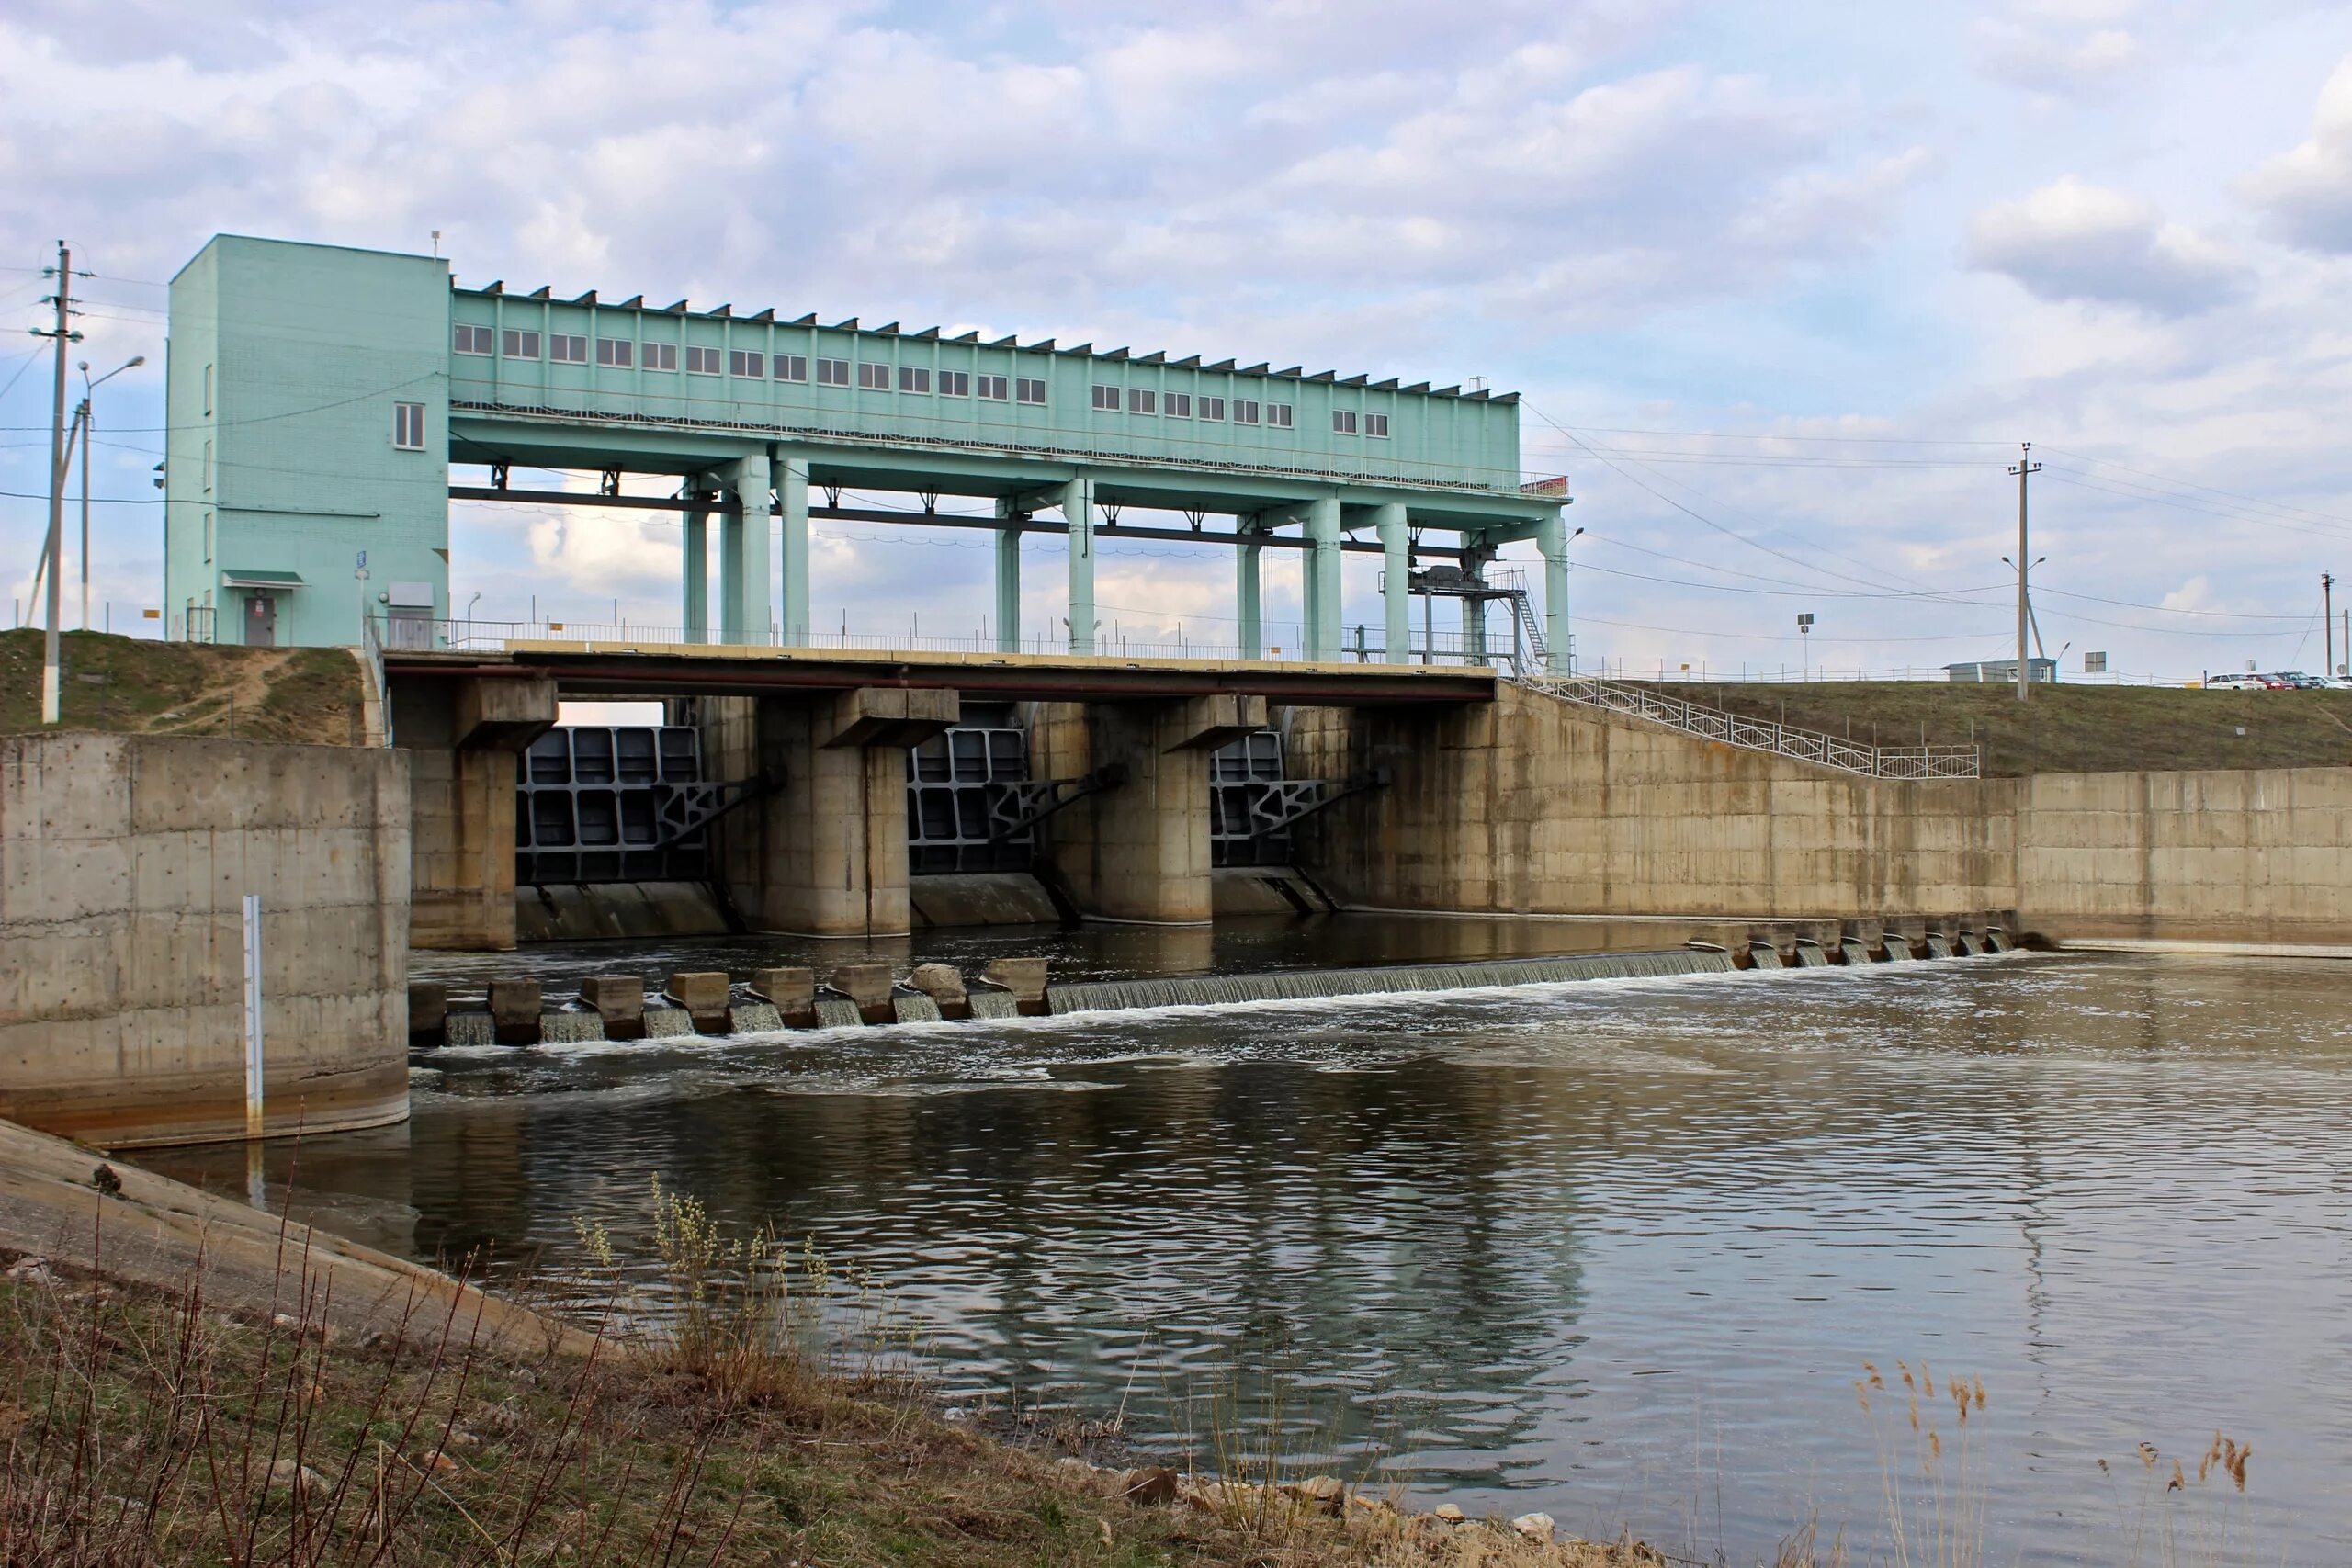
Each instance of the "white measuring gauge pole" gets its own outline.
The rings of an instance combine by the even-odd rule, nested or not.
[[[260,896],[248,894],[243,899],[245,1091],[246,1136],[259,1141],[264,1128],[264,1048]]]

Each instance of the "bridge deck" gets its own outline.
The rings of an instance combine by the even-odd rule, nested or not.
[[[1261,695],[1273,703],[1325,706],[1391,706],[1493,701],[1498,675],[1489,669],[1241,660],[797,649],[626,641],[597,642],[512,640],[500,651],[386,651],[387,671],[401,677],[504,673],[552,676],[561,694],[585,698],[838,691],[876,686],[951,688],[974,696],[1037,701],[1142,700],[1226,694]]]

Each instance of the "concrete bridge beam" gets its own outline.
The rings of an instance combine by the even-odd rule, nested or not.
[[[411,755],[413,829],[410,940],[415,947],[503,951],[515,947],[516,759],[557,717],[557,683],[551,677],[476,677],[457,680],[420,679],[397,682],[391,690],[395,739]]]
[[[1032,728],[1033,767],[1039,777],[1078,777],[1114,762],[1125,769],[1125,783],[1080,801],[1041,825],[1041,858],[1085,916],[1107,920],[1177,924],[1204,923],[1213,918],[1208,771],[1204,753],[1266,724],[1264,698],[1227,694],[1155,703],[1041,704]]]

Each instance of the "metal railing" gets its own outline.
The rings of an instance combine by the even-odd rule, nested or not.
[[[1815,763],[1864,776],[1892,779],[1974,779],[1982,776],[1982,758],[1978,747],[1951,745],[1892,748],[1864,745],[1822,732],[1745,716],[1640,687],[1588,676],[1521,677],[1521,684],[1563,700],[1656,723],[1698,738]]]

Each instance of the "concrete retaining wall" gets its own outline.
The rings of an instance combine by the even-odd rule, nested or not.
[[[1966,781],[1879,782],[1712,742],[1505,684],[1493,705],[1443,713],[1293,708],[1287,715],[1292,775],[1341,778],[1383,765],[1394,775],[1390,787],[1347,800],[1303,827],[1303,857],[1345,902],[1358,907],[1541,913],[1817,918],[2018,908],[2030,928],[2058,934],[2324,942],[2352,940],[2352,768],[2051,775]]]
[[[108,1146],[243,1136],[244,1126],[242,896],[262,896],[267,1129],[272,1134],[373,1125],[407,1115],[405,976],[410,864],[410,786],[407,753],[381,749],[281,745],[194,738],[64,734],[0,738],[0,1117]]]

